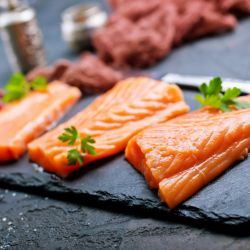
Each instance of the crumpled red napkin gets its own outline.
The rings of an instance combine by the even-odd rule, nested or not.
[[[250,13],[250,0],[108,0],[113,10],[106,27],[96,30],[93,40],[93,44],[102,60],[108,64],[118,68],[122,67],[124,68],[133,67],[140,68],[154,64],[168,53],[175,46],[181,45],[184,42],[209,34],[213,34],[225,30],[231,30],[236,26],[237,22],[236,18],[229,12],[233,10]]]
[[[26,76],[26,81],[31,81],[38,76],[42,76],[46,78],[48,82],[55,80],[60,80],[65,82],[71,85],[79,87],[82,91],[90,93],[101,93],[106,91],[113,87],[118,81],[122,79],[122,74],[114,70],[101,61],[99,58],[89,52],[83,53],[75,64],[72,63],[67,60],[63,59],[58,60],[53,66],[47,67],[38,67],[29,72]]]

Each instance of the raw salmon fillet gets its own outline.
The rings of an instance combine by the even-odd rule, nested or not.
[[[65,123],[60,125],[56,128],[30,143],[28,147],[30,159],[40,165],[47,171],[56,173],[64,179],[72,172],[81,167],[78,162],[75,166],[69,166],[67,156],[69,150],[76,147],[70,146],[58,140],[58,136],[62,134],[65,128],[75,126],[82,138],[91,135],[97,141],[93,145],[96,150],[96,156],[81,153],[85,160],[84,165],[97,160],[103,158],[113,155],[125,149],[127,143],[130,138],[145,128],[156,123],[165,121],[187,112],[189,108],[184,101],[182,92],[179,87],[173,84],[167,84],[147,78],[140,77],[138,78],[130,78],[116,84],[111,90],[99,97],[90,105]]]
[[[81,93],[79,89],[58,81],[56,81],[47,85],[47,91],[30,91],[23,99],[11,102],[3,108],[0,112],[0,161],[9,161],[14,159],[16,160],[25,153],[28,143],[35,138],[40,135],[55,124],[74,103],[81,97]]]
[[[248,154],[248,150],[250,147],[250,108],[246,109],[236,110],[224,113],[218,109],[206,107],[199,110],[183,115],[171,120],[144,130],[130,140],[126,149],[126,156],[129,162],[139,171],[143,174],[150,188],[159,188],[159,195],[164,202],[166,202],[170,209],[174,208],[183,201],[187,199],[232,165],[235,161],[244,159]],[[250,95],[236,98],[250,103]]]

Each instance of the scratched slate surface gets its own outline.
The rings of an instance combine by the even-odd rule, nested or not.
[[[249,169],[250,159],[237,163],[225,173],[175,209],[170,211],[166,204],[162,203],[157,195],[157,190],[149,190],[143,176],[128,163],[125,158],[124,152],[112,157],[95,162],[81,169],[73,174],[65,180],[61,179],[57,176],[46,173],[41,173],[34,170],[33,164],[29,162],[27,154],[18,161],[10,163],[0,163],[0,183],[3,185],[23,188],[28,191],[58,194],[62,197],[73,197],[72,200],[83,200],[91,202],[96,201],[108,203],[117,206],[122,205],[137,210],[141,209],[160,213],[167,218],[173,216],[177,218],[193,219],[201,221],[213,222],[226,225],[244,225],[250,222],[250,188],[249,184],[250,174]],[[84,97],[66,116],[62,121],[67,120],[80,110],[89,104],[96,97],[90,95]],[[191,107],[192,111],[200,106],[194,99],[195,91],[191,90],[184,90],[184,94],[186,101]]]
[[[80,200],[88,204],[92,203],[109,204],[112,208],[121,205],[133,211],[141,211],[156,212],[167,218],[183,219],[188,218],[203,221],[214,222],[226,225],[245,225],[249,223],[249,213],[250,187],[249,182],[248,159],[233,167],[178,208],[170,212],[165,204],[161,204],[156,192],[148,189],[142,176],[125,161],[123,152],[122,154],[92,164],[76,173],[69,179],[63,182],[55,176],[35,172],[26,155],[17,163],[6,166],[0,165],[0,185],[20,189],[45,195],[50,194],[63,199]],[[175,49],[164,59],[149,70],[161,74],[169,72],[198,75],[210,75],[246,79],[250,79],[250,35],[248,31],[250,27],[250,18],[245,18],[240,21],[238,28],[233,32],[214,37],[207,37]],[[60,12],[69,6],[84,1],[59,1],[46,1],[30,0],[31,4],[35,7],[38,13],[38,17],[45,39],[45,44],[49,58],[49,63],[53,63],[57,59],[63,57],[74,61],[77,57],[60,38]],[[1,68],[0,75],[0,86],[4,86],[11,72],[4,55],[2,46],[0,46],[0,64]],[[66,119],[81,109],[93,100],[94,96],[85,96],[83,100],[67,115]],[[193,100],[194,92],[186,90],[185,95],[187,102],[193,109],[198,108]],[[108,9],[101,0],[103,7]]]
[[[183,250],[192,250],[196,249],[203,250],[235,250],[250,249],[250,243],[249,230],[236,230],[236,234],[231,227],[228,235],[223,234],[214,227],[209,229],[205,229],[201,226],[188,225],[183,223],[183,221],[177,223],[169,220],[164,220],[161,215],[157,218],[153,218],[142,213],[133,213],[120,209],[115,210],[110,207],[106,208],[94,206],[88,206],[77,203],[71,203],[48,197],[43,197],[33,194],[10,190],[0,188],[0,249],[29,250],[43,249],[50,250],[87,250],[91,249],[96,250],[111,249],[128,250],[132,249],[155,250],[174,250],[178,249]]]

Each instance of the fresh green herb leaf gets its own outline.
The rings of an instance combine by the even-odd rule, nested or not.
[[[216,108],[220,108],[221,103],[220,101],[220,97],[216,95],[207,95],[205,99],[201,96],[200,95],[196,95],[195,97],[195,101],[196,100],[202,103],[202,106],[199,108],[206,106],[211,106]]]
[[[249,108],[250,106],[250,104],[246,102],[237,100],[235,99],[231,100],[230,100],[226,102],[228,105],[232,105],[233,106],[237,109],[240,110],[238,109]]]
[[[17,91],[13,91],[9,93],[8,93],[5,95],[4,96],[2,99],[2,100],[4,103],[8,103],[12,101],[13,100],[17,100],[23,98],[25,94],[22,92]]]
[[[220,97],[217,95],[207,95],[205,99],[205,102],[202,104],[205,106],[211,106],[215,108],[220,108],[221,104]]]
[[[74,126],[71,126],[71,128],[64,128],[67,133],[63,133],[62,135],[58,137],[58,139],[64,142],[68,142],[68,146],[69,145],[73,146],[76,142],[76,149],[73,149],[68,152],[68,156],[67,157],[68,161],[68,165],[75,165],[78,159],[80,165],[82,166],[84,159],[78,149],[79,147],[79,142],[81,151],[85,153],[86,152],[90,155],[96,155],[95,148],[87,143],[94,144],[95,140],[89,136],[82,138],[81,137],[77,130]]]
[[[208,95],[216,95],[220,93],[222,89],[222,83],[221,78],[217,77],[210,81],[209,85],[208,87],[206,83],[203,83],[199,88],[199,89],[204,96],[205,98]]]
[[[201,105],[202,108],[204,105],[205,100],[204,99],[201,95],[196,95],[194,99],[202,103],[202,107]]]
[[[39,90],[46,90],[47,84],[47,82],[45,78],[41,76],[36,77],[31,83],[31,87],[34,89]]]
[[[70,134],[63,133],[60,137],[59,135],[58,139],[60,140],[64,142],[65,142],[69,141],[68,145],[74,145],[74,144],[76,140],[76,139],[80,137],[75,127],[73,125],[70,130],[70,128],[67,128],[64,130]]]
[[[231,100],[235,98],[241,94],[241,90],[235,87],[232,89],[230,88],[226,91],[221,99],[222,102],[225,102]]]
[[[89,137],[86,137],[82,139],[81,140],[81,150],[84,152],[88,151],[86,152],[90,155],[94,155],[94,156],[96,155],[95,148],[92,146],[87,143],[89,143],[94,144],[95,142],[95,140],[90,138],[92,137],[91,136],[87,136]]]
[[[68,160],[68,165],[76,165],[78,159],[80,165],[82,166],[84,161],[84,159],[80,152],[76,149],[71,149],[73,150],[69,150],[67,158]]]
[[[234,105],[236,109],[240,109],[241,106],[241,110],[243,108],[249,108],[250,107],[250,103],[243,101],[235,100],[234,98]],[[237,108],[236,106],[237,104]]]
[[[207,89],[208,87],[206,83],[203,83],[199,88],[200,92],[205,96],[207,95]]]
[[[18,74],[13,74],[10,78],[10,79],[5,87],[5,90],[10,92],[18,90],[21,91],[23,91],[23,87],[25,80],[25,78],[23,74],[21,73],[16,73]]]
[[[229,104],[223,103],[221,103],[219,108],[224,112],[228,112],[232,110],[228,105]]]
[[[16,73],[18,74],[13,74],[4,89],[7,91],[6,95],[2,98],[3,102],[7,103],[12,101],[21,99],[32,89],[42,90],[46,90],[47,80],[43,77],[39,76],[36,78],[30,83],[26,81],[25,76],[21,73]]]
[[[246,102],[240,101],[233,98],[235,98],[241,94],[241,90],[235,87],[233,89],[229,88],[224,94],[220,93],[222,89],[222,83],[221,79],[218,77],[210,81],[210,83],[208,87],[206,83],[203,83],[199,88],[199,89],[204,96],[205,100],[202,96],[198,95],[195,96],[195,100],[196,100],[202,103],[201,107],[208,106],[221,109],[223,112],[227,112],[233,110],[229,107],[233,105],[236,109],[249,108],[250,104]]]

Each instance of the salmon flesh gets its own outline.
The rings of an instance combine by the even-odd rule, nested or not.
[[[236,110],[224,113],[218,109],[206,107],[199,110],[183,115],[171,120],[144,130],[130,140],[126,149],[126,156],[129,162],[139,171],[143,174],[150,188],[159,188],[159,195],[164,202],[172,209],[185,200],[194,194],[200,189],[231,166],[235,161],[244,159],[248,154],[248,150],[250,147],[250,108],[246,109]],[[250,96],[236,98],[250,103]]]
[[[47,171],[56,173],[64,179],[71,173],[81,167],[77,161],[76,165],[68,165],[67,155],[69,150],[75,148],[75,146],[68,146],[57,138],[63,133],[65,128],[75,126],[82,138],[91,135],[96,141],[94,145],[96,152],[96,156],[81,152],[84,159],[84,165],[102,158],[111,156],[125,149],[129,139],[142,130],[154,124],[165,121],[187,112],[189,108],[184,101],[182,92],[178,86],[174,84],[167,84],[147,78],[141,77],[137,78],[130,78],[118,83],[110,90],[104,94],[96,98],[95,101],[72,118],[29,144],[28,148],[30,159],[40,165]]]
[[[81,92],[76,87],[72,87],[64,83],[56,81],[47,85],[47,90],[42,92],[34,90],[30,92],[21,100],[13,101],[5,106],[0,112],[0,162],[4,162],[12,160],[16,160],[24,154],[27,149],[27,144],[35,138],[40,135],[54,125],[66,113],[81,96]]]

